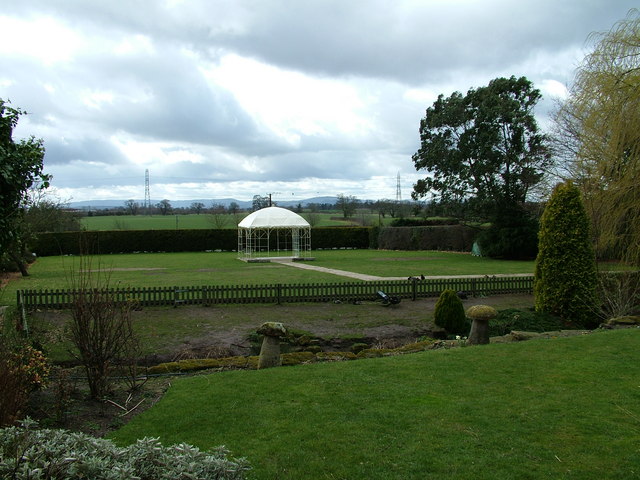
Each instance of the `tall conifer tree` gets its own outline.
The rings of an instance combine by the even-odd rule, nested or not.
[[[579,326],[592,327],[597,321],[594,312],[597,278],[595,258],[589,232],[589,221],[578,188],[571,182],[557,184],[545,208],[540,224],[538,254],[535,267],[534,289],[536,310],[556,315],[564,319],[567,323]]]

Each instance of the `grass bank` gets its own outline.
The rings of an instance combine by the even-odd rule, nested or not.
[[[162,401],[111,436],[122,445],[144,436],[159,436],[164,444],[186,442],[205,448],[224,443],[236,455],[247,456],[255,468],[256,479],[469,479],[526,479],[555,478],[596,479],[640,478],[640,384],[640,331],[634,330],[600,332],[578,337],[423,352],[406,356],[255,371],[234,371],[176,380]]]

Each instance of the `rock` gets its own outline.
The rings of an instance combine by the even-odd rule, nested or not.
[[[620,325],[626,325],[624,326],[632,325],[640,325],[640,316],[632,316],[623,316],[612,318],[606,321],[606,325],[613,326]]]
[[[539,338],[543,335],[540,333],[534,332],[516,331],[512,331],[509,335],[512,339],[514,341],[524,341],[536,338]]]

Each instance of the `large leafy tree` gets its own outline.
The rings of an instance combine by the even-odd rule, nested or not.
[[[608,32],[593,34],[594,49],[586,57],[579,68],[568,98],[557,111],[555,144],[567,160],[567,171],[583,192],[586,208],[590,216],[599,253],[612,255],[638,265],[640,261],[640,165],[640,12],[634,9]]]
[[[0,99],[0,256],[6,253],[13,255],[21,249],[14,247],[20,240],[20,225],[23,211],[21,207],[26,199],[29,188],[35,185],[45,189],[48,185],[49,176],[43,173],[44,148],[42,140],[32,137],[15,142],[12,135],[20,116],[25,114],[22,110],[10,107],[4,100]]]
[[[542,95],[525,77],[495,78],[485,87],[469,90],[465,96],[456,91],[447,99],[441,94],[420,123],[421,147],[412,157],[417,170],[426,170],[430,176],[417,182],[412,196],[417,199],[434,192],[443,201],[473,199],[483,213],[493,212],[497,206],[504,204],[524,204],[531,189],[542,180],[544,169],[550,164],[550,155],[543,135],[539,133],[533,110]]]
[[[416,169],[426,171],[428,176],[415,184],[412,196],[416,199],[432,194],[442,202],[466,202],[481,218],[491,220],[494,226],[487,236],[486,247],[492,247],[491,256],[515,257],[519,253],[535,254],[535,221],[527,216],[524,205],[533,188],[541,182],[545,171],[551,163],[551,155],[544,135],[539,132],[533,111],[542,94],[524,77],[496,78],[484,87],[469,90],[466,95],[456,92],[446,98],[441,94],[420,123],[421,147],[412,157]],[[514,230],[520,238],[517,248],[511,248],[506,238],[513,238]],[[523,250],[525,242],[530,245]]]

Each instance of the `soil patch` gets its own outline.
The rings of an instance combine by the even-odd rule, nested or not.
[[[20,278],[21,274],[20,272],[0,272],[0,289],[4,288],[10,281]]]

